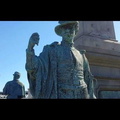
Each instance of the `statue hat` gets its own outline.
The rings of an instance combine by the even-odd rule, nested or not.
[[[62,36],[62,30],[67,28],[67,24],[68,25],[72,24],[70,25],[74,24],[72,25],[76,24],[80,24],[79,23],[78,21],[60,21],[57,23],[61,24],[55,27],[55,31],[57,35]]]
[[[19,75],[20,77],[20,73],[16,71],[15,71],[13,75]]]

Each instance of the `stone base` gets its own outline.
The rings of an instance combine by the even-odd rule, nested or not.
[[[112,95],[113,97],[114,98],[120,98],[120,94],[118,97],[118,94],[120,90],[120,43],[116,42],[117,41],[106,40],[102,40],[102,41],[97,39],[97,40],[94,38],[90,38],[89,36],[89,40],[87,36],[81,36],[80,38],[75,40],[75,47],[79,50],[85,49],[86,51],[86,56],[88,59],[90,66],[92,74],[94,75],[97,80],[97,83],[95,87],[95,93],[98,99],[99,98],[111,98]],[[109,95],[107,94],[108,92],[109,94]]]

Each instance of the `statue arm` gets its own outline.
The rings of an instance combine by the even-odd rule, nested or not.
[[[26,67],[25,65],[27,72],[29,72],[30,73],[35,71],[37,69],[38,63],[38,56],[35,55],[34,49],[32,50],[26,49]]]
[[[26,70],[29,72],[33,72],[37,67],[38,62],[38,58],[35,54],[34,49],[33,49],[36,43],[38,46],[39,38],[39,34],[37,33],[33,33],[30,38],[29,40],[28,47],[26,50]]]
[[[26,49],[26,63],[25,67],[27,72],[27,76],[29,84],[29,88],[32,96],[34,97],[35,93],[36,83],[36,77],[38,66],[38,56],[35,55],[34,49],[32,50]]]
[[[8,95],[7,89],[8,87],[8,83],[6,83],[3,89],[3,95]]]
[[[86,85],[87,83],[88,92],[90,96],[90,98],[95,99],[96,99],[95,95],[94,94],[94,81],[95,79],[91,72],[90,68],[89,63],[85,55],[86,54],[83,54],[84,62],[84,74]]]
[[[38,33],[33,33],[30,38],[29,41],[28,46],[26,50],[26,61],[25,68],[27,72],[27,75],[29,83],[30,91],[33,96],[34,96],[36,84],[36,74],[38,67],[38,56],[36,56],[33,47],[34,49],[35,44],[37,44],[38,46],[39,37]]]

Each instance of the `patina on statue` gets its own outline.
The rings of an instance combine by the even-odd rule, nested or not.
[[[44,46],[43,50],[40,54],[39,56],[36,56],[33,49],[36,43],[38,46],[39,40],[39,34],[37,33],[33,33],[30,38],[29,40],[28,47],[26,50],[26,69],[28,77],[29,84],[31,95],[32,93],[33,98],[40,99],[40,98],[47,99],[96,99],[95,95],[94,94],[94,89],[93,80],[94,78],[90,71],[89,63],[85,55],[85,51],[78,51],[74,46],[74,38],[79,29],[79,22],[77,21],[59,21],[59,25],[55,27],[55,30],[56,34],[62,37],[62,39],[61,43],[57,42],[53,42],[52,44]]]

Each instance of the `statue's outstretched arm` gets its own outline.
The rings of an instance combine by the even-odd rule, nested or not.
[[[28,46],[26,50],[26,70],[30,72],[31,71],[35,69],[37,62],[37,56],[35,55],[34,48],[35,45],[38,45],[39,41],[39,34],[37,33],[33,33],[30,38],[29,41]]]
[[[28,49],[31,50],[35,47],[34,46],[39,44],[39,38],[40,40],[39,35],[38,33],[33,33],[30,38],[29,41],[28,45]]]
[[[30,87],[30,91],[33,96],[34,96],[35,92],[36,83],[35,79],[36,81],[35,75],[36,77],[36,73],[38,66],[38,56],[35,55],[34,48],[35,45],[38,45],[39,41],[39,34],[37,33],[33,33],[30,38],[29,41],[28,46],[26,50],[26,62],[25,66],[27,73],[27,75]]]

